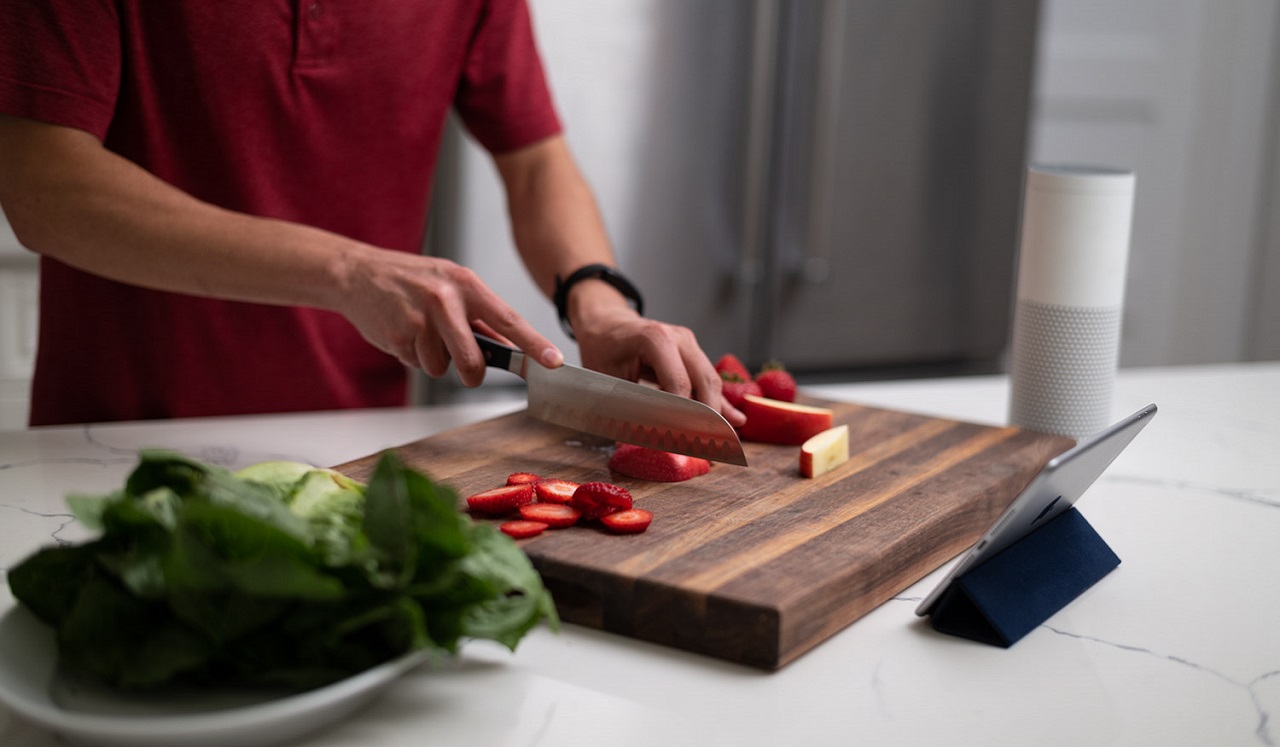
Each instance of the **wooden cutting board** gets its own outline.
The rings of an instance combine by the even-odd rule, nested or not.
[[[603,479],[629,488],[637,505],[655,513],[653,523],[645,534],[617,537],[590,525],[550,531],[521,543],[552,592],[563,620],[764,668],[780,668],[900,592],[971,545],[1047,461],[1072,446],[1071,439],[1009,427],[1002,428],[857,405],[805,399],[834,410],[836,423],[850,426],[850,460],[832,472],[810,480],[798,474],[798,447],[744,443],[750,467],[715,464],[709,474],[681,483],[649,483],[610,473],[606,465],[612,443],[536,421],[519,412],[442,433],[396,448],[404,462],[457,489],[461,497],[503,484],[509,473],[523,471],[580,482]],[[368,480],[378,454],[336,467],[356,479]]]

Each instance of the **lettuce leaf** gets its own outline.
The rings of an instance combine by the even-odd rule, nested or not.
[[[62,666],[120,688],[148,690],[176,683],[203,685],[273,684],[306,689],[344,677],[415,649],[455,652],[464,638],[489,638],[512,648],[540,622],[559,627],[554,604],[528,558],[509,538],[460,514],[456,492],[405,466],[391,451],[382,455],[367,487],[333,471],[287,462],[262,463],[236,473],[171,452],[148,449],[122,489],[99,497],[69,496],[75,516],[102,535],[84,544],[41,549],[8,572],[14,597],[57,631]]]

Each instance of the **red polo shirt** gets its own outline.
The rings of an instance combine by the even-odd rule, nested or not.
[[[102,139],[106,147],[201,200],[239,211],[309,224],[396,251],[419,251],[435,158],[447,112],[454,106],[471,134],[491,152],[512,151],[560,131],[522,0],[7,0],[0,4],[0,112],[87,130]],[[215,300],[147,290],[103,279],[42,258],[40,324],[31,424],[42,424],[401,405],[406,400],[407,373],[395,359],[376,350],[343,318],[329,312]]]

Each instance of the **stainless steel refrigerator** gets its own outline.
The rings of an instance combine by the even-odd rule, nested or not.
[[[604,175],[596,192],[622,266],[644,291],[651,315],[690,326],[711,356],[733,351],[753,365],[777,358],[802,375],[867,376],[904,367],[997,367],[1007,342],[1039,6],[1027,0],[631,0],[593,6],[591,19],[574,0],[533,0],[553,88],[560,100],[584,104],[562,108],[571,144],[585,172]],[[470,264],[553,337],[555,316],[514,266],[508,237],[495,234],[491,223],[506,213],[501,195],[463,137],[448,138],[435,192],[429,250]],[[557,76],[556,48],[575,39],[589,46],[575,58],[581,71]],[[645,61],[627,68],[628,50]],[[595,73],[587,53],[600,56]],[[582,27],[561,33],[559,23]]]

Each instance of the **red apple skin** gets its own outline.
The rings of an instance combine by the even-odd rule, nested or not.
[[[833,412],[829,409],[779,401],[753,395],[746,395],[741,410],[748,420],[739,430],[740,438],[756,442],[799,446],[811,437],[831,427],[833,422]]]
[[[813,437],[802,444],[799,459],[799,470],[803,477],[815,478],[833,470],[849,460],[848,425],[839,425],[827,430]]]

